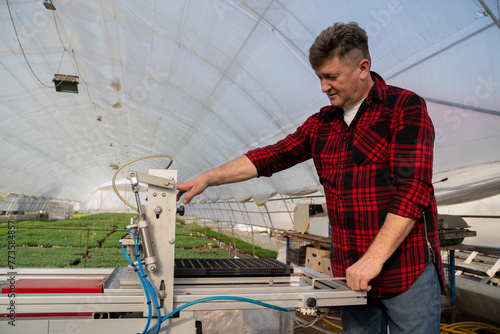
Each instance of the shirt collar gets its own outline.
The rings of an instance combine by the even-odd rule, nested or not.
[[[387,97],[387,91],[388,87],[382,77],[375,72],[371,71],[370,73],[372,78],[374,82],[374,84],[370,90],[366,98],[366,101],[369,106],[372,103],[373,99],[377,99],[381,101],[385,101]]]

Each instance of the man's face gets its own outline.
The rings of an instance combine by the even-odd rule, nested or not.
[[[365,97],[361,87],[361,83],[362,71],[360,66],[353,67],[348,65],[346,61],[341,61],[337,56],[326,60],[314,70],[320,80],[322,92],[326,93],[332,106],[341,108],[351,106],[355,104]]]

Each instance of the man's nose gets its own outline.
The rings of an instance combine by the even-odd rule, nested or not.
[[[327,93],[331,88],[331,86],[328,82],[327,80],[323,80],[322,78],[321,83],[321,89],[323,93]]]

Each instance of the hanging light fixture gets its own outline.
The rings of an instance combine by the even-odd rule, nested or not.
[[[71,75],[55,74],[53,81],[55,83],[55,87],[56,91],[61,92],[73,93],[77,94],[78,92],[79,77],[75,75]]]
[[[56,9],[53,3],[52,4],[52,0],[45,0],[43,3],[46,9],[51,10],[56,10]]]

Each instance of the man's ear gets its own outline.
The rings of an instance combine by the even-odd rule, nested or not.
[[[368,76],[370,72],[370,61],[367,59],[362,59],[358,65],[358,69],[360,70],[360,78],[363,80],[365,80]]]

